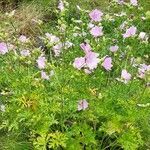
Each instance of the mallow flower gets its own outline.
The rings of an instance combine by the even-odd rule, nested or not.
[[[8,47],[6,43],[2,42],[0,44],[0,54],[4,55],[4,54],[8,53]]]
[[[112,63],[112,58],[110,57],[106,57],[103,62],[102,65],[107,71],[110,71],[113,66]]]
[[[85,57],[79,57],[75,58],[73,65],[75,69],[76,68],[79,70],[83,67],[85,66]]]
[[[124,3],[124,0],[118,0],[119,1],[117,1],[119,5],[120,3],[120,5]]]
[[[121,76],[122,82],[126,83],[124,84],[128,83],[129,80],[131,80],[131,74],[126,71],[128,70],[124,69],[123,69],[121,73]]]
[[[95,26],[90,30],[91,36],[92,34],[95,38],[103,35],[103,31],[101,30],[104,28],[96,26]]]
[[[22,35],[19,37],[19,41],[23,43],[27,43],[29,40],[26,36]]]
[[[98,22],[102,20],[103,13],[99,10],[97,9],[94,10],[89,13],[89,15],[92,21]]]
[[[99,54],[94,52],[89,52],[87,53],[86,53],[85,57],[81,57],[75,58],[75,60],[73,64],[74,67],[80,70],[81,68],[86,67],[90,69],[91,70],[96,69],[98,65],[98,64],[100,61],[99,57],[98,59]]]
[[[90,70],[91,73],[93,69],[97,68],[98,64],[100,61],[99,57],[98,59],[99,54],[94,52],[92,52],[92,50],[91,46],[87,43],[84,43],[80,44],[81,49],[85,52],[85,56],[83,57],[79,57],[75,58],[73,65],[74,67],[80,70],[81,69],[84,67],[84,69],[85,69],[89,70],[89,71],[86,71],[89,75],[89,72]]]
[[[55,57],[61,56],[60,55],[61,51],[63,47],[63,44],[62,43],[58,43],[52,47],[53,51],[54,51]]]
[[[59,0],[58,8],[61,12],[65,9],[64,4],[62,0]]]
[[[134,36],[136,34],[137,28],[135,26],[131,26],[131,27],[126,30],[126,31],[123,35],[124,38],[126,38]]]
[[[45,34],[47,39],[49,40],[50,44],[54,44],[55,42],[55,44],[61,41],[60,40],[57,36],[56,36],[52,34],[48,33]]]
[[[130,0],[131,5],[136,6],[138,5],[138,1],[136,0]]]
[[[150,71],[150,65],[142,64],[141,63],[138,69],[138,77],[140,78],[144,78],[146,74],[146,73]]]
[[[87,109],[89,104],[88,104],[87,100],[83,99],[84,100],[80,100],[78,103],[78,106],[77,107],[78,111],[85,110]]]
[[[41,71],[41,78],[47,80],[49,80],[49,76],[45,73],[47,72]]]
[[[99,57],[98,59],[99,54],[94,52],[88,52],[85,57],[86,65],[90,70],[96,69],[98,65],[98,64],[100,61]]]
[[[40,69],[44,69],[46,65],[46,58],[43,56],[39,56],[37,60],[38,68]]]
[[[85,42],[85,43],[80,44],[81,49],[86,53],[90,52],[92,49],[90,45],[91,44],[89,44]]]
[[[112,52],[115,52],[120,48],[116,45],[112,46],[108,49]]]
[[[28,50],[23,50],[20,52],[21,56],[25,57],[30,56],[30,51]]]

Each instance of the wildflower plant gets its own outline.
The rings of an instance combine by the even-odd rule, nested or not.
[[[77,11],[78,15],[70,13],[70,3],[60,0],[58,6],[54,11],[57,17],[56,24],[50,31],[42,32],[39,38],[42,43],[41,45],[36,44],[36,40],[28,35],[20,35],[16,33],[13,37],[9,37],[4,30],[0,28],[0,115],[0,132],[8,134],[11,133],[17,133],[23,136],[27,141],[32,149],[41,150],[60,149],[73,150],[92,149],[96,150],[101,149],[123,149],[127,150],[146,149],[150,147],[149,143],[150,135],[149,121],[150,113],[149,105],[150,101],[150,92],[149,88],[150,78],[149,49],[150,49],[149,38],[149,18],[146,18],[147,14],[143,12],[142,5],[135,0],[129,2],[121,1],[111,1],[108,10],[103,11],[98,8],[91,10],[85,10],[77,5]],[[12,25],[10,21],[6,19],[6,23]],[[41,30],[45,27],[39,25]]]

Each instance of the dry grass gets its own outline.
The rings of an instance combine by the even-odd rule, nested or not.
[[[44,15],[42,12],[41,7],[40,9],[36,3],[22,3],[15,11],[14,15],[11,17],[10,17],[4,14],[7,14],[3,12],[0,12],[0,30],[5,30],[6,34],[7,32],[9,37],[10,36],[14,35],[18,36],[22,34],[28,36],[33,36],[37,35],[41,33],[39,25],[36,21],[42,20],[42,19]],[[12,9],[9,8],[9,13],[14,9]]]
[[[40,20],[41,20],[43,16],[42,11],[38,8],[36,4],[30,4],[28,5],[21,5],[16,11],[15,16],[14,14],[15,23],[18,29],[19,34],[30,35],[34,35],[40,32],[38,23],[34,22]]]

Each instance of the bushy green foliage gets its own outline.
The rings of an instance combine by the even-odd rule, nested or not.
[[[9,51],[4,54],[0,53],[0,123],[1,139],[0,144],[3,150],[28,150],[32,149],[39,150],[48,150],[52,149],[57,150],[83,150],[102,150],[113,149],[117,150],[122,149],[126,150],[149,149],[150,137],[149,119],[150,115],[150,90],[149,85],[150,79],[149,72],[145,72],[145,77],[141,79],[137,76],[139,64],[149,64],[149,52],[150,48],[149,39],[143,40],[138,38],[139,32],[144,32],[149,35],[150,26],[149,12],[145,11],[141,5],[137,7],[132,6],[128,3],[124,5],[119,5],[115,2],[111,2],[109,7],[104,12],[103,20],[95,25],[103,26],[103,36],[95,39],[90,33],[88,25],[90,21],[89,15],[89,11],[82,8],[76,8],[76,12],[71,12],[69,3],[64,2],[65,8],[61,13],[56,7],[53,11],[55,17],[55,21],[46,23],[39,20],[34,20],[41,31],[41,36],[37,38],[28,37],[26,42],[20,40],[20,36],[17,31],[16,25],[12,14],[5,14],[5,20],[0,25],[0,42],[5,42]],[[80,49],[80,44],[84,42],[90,43],[93,51],[99,54],[100,62],[96,69],[92,70],[92,74],[86,74],[83,69],[79,70],[73,66],[75,58],[84,56],[84,52]],[[137,31],[136,36],[124,39],[122,35],[126,29],[133,25],[137,27]],[[126,84],[119,80],[122,69],[126,69],[132,76],[131,80]],[[113,65],[112,70],[108,71],[101,65],[107,55],[113,58]],[[54,40],[59,37],[59,42],[63,43],[59,56],[57,58],[54,49],[56,43],[50,42],[55,34]],[[84,99],[88,100],[88,107],[84,110],[78,110],[79,101]],[[46,59],[46,65],[42,70],[38,64],[38,58],[44,56]],[[109,52],[109,47],[115,44],[119,45],[119,50],[115,53]],[[4,30],[8,24],[15,31],[10,34]],[[41,76],[42,71],[49,75],[49,79],[46,79]],[[29,56],[21,54],[22,50],[29,50]],[[120,29],[120,25],[126,20],[124,29]],[[66,42],[74,44],[67,47]],[[45,35],[46,31],[53,35]]]

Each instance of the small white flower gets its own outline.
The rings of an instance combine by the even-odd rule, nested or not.
[[[55,72],[54,74],[54,70],[51,70],[50,73],[50,77],[54,76]]]
[[[146,34],[145,32],[140,32],[139,37],[139,38],[143,40],[145,38]]]
[[[61,11],[63,11],[65,9],[64,4],[62,0],[60,0],[58,5],[58,9]]]
[[[3,105],[0,105],[0,109],[2,112],[6,112],[4,111],[6,110],[5,105],[1,104]]]
[[[52,44],[60,42],[60,39],[56,36],[49,33],[47,33],[45,34],[47,39],[49,40],[50,44]]]

